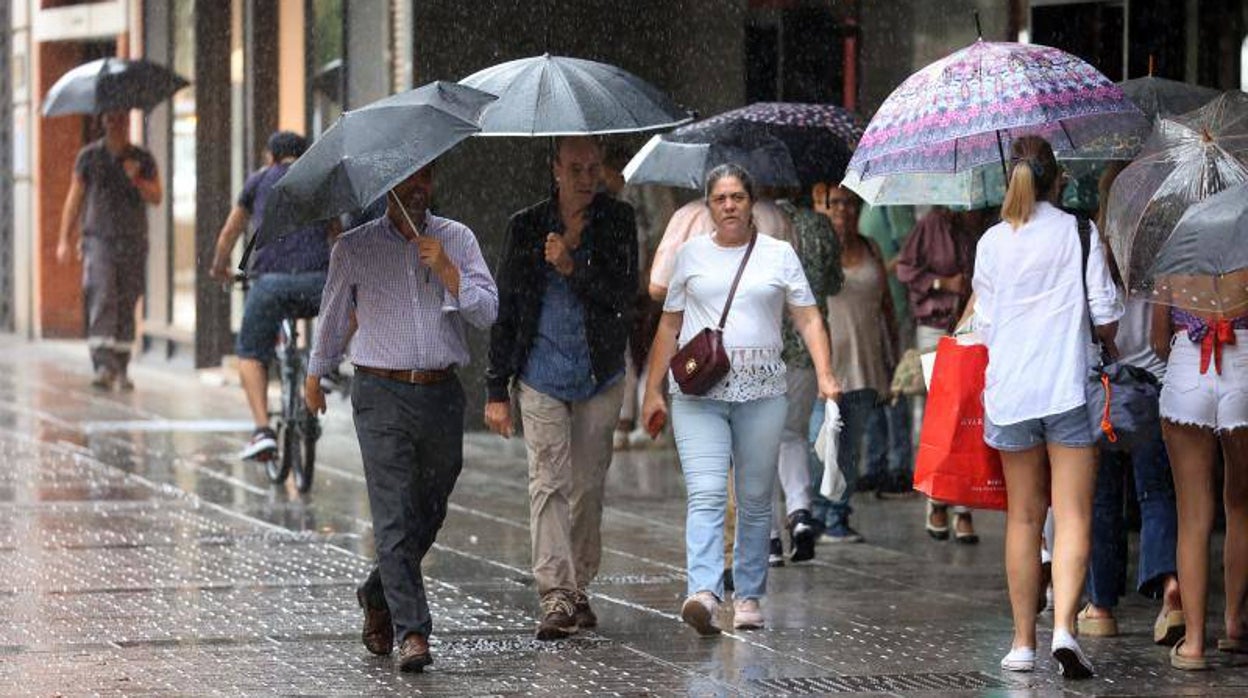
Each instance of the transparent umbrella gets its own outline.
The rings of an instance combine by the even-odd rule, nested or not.
[[[1185,297],[1183,293],[1155,293],[1155,264],[1181,218],[1191,205],[1236,184],[1248,181],[1248,96],[1241,92],[1227,92],[1195,112],[1159,120],[1141,155],[1117,177],[1110,193],[1106,223],[1106,233],[1129,290],[1134,293],[1146,293],[1150,299],[1158,302]]]

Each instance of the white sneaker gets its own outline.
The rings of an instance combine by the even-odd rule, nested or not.
[[[1051,647],[1052,655],[1058,665],[1059,674],[1068,679],[1084,679],[1091,678],[1094,673],[1093,666],[1081,649],[1076,639],[1067,629],[1055,628]]]
[[[708,591],[700,591],[686,599],[682,605],[681,612],[681,617],[683,621],[692,627],[702,636],[713,636],[722,632],[718,625],[717,616],[719,600],[714,594]]]
[[[627,450],[630,446],[629,437],[629,433],[626,431],[616,429],[613,433],[613,450],[619,451],[622,450]]]
[[[764,618],[757,599],[748,599],[738,600],[734,599],[734,614],[733,625],[735,629],[760,629],[764,627]]]
[[[1012,648],[1008,654],[1001,660],[1000,665],[1002,670],[1015,672],[1030,672],[1034,670],[1036,653],[1034,648],[1026,647],[1021,647],[1017,648]]]
[[[271,428],[265,427],[256,428],[248,443],[240,452],[239,457],[244,460],[254,460],[265,454],[274,453],[277,448],[276,434]]]

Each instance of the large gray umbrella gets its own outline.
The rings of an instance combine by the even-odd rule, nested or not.
[[[1248,182],[1228,188],[1189,207],[1161,248],[1152,271],[1156,299],[1160,302],[1200,311],[1230,313],[1248,305]]]
[[[496,97],[462,85],[440,81],[385,98],[344,114],[292,166],[276,185],[267,202],[263,225],[256,235],[257,247],[310,223],[364,208],[400,182],[464,139],[478,132],[480,113]]]
[[[110,57],[89,62],[76,67],[66,73],[50,88],[43,105],[44,117],[77,114],[98,114],[135,108],[147,110],[167,99],[174,93],[190,83],[162,65],[143,60],[129,60]]]
[[[665,136],[654,136],[640,149],[623,170],[624,179],[631,184],[657,184],[701,190],[707,173],[716,166],[727,163],[737,164],[746,169],[759,184],[783,187],[799,187],[800,183],[796,168],[785,144],[774,137],[761,136],[750,142],[683,143],[671,141]]]
[[[1128,80],[1118,83],[1123,92],[1150,120],[1183,114],[1202,107],[1220,94],[1217,90],[1187,83],[1150,76]]]
[[[498,96],[499,100],[483,113],[481,135],[502,136],[554,136],[623,133],[669,128],[691,120],[692,115],[676,106],[665,94],[639,77],[612,65],[582,59],[545,55],[510,61],[482,70],[463,79],[460,83]]]

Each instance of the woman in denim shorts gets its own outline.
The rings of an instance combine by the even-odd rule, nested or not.
[[[1088,562],[1097,459],[1083,391],[1090,345],[1089,312],[1100,339],[1114,355],[1113,339],[1122,308],[1097,234],[1093,231],[1085,279],[1081,279],[1082,253],[1076,218],[1047,203],[1060,189],[1061,179],[1051,146],[1041,138],[1027,135],[1012,142],[1009,184],[1002,210],[1003,221],[987,231],[978,244],[973,280],[976,324],[990,352],[985,381],[985,442],[1001,451],[1008,496],[1006,543],[1006,565],[1014,624],[1012,648],[1000,663],[1004,670],[1032,671],[1036,654],[1036,605],[1041,577],[1040,550],[1041,533],[1050,499],[1057,527],[1053,548],[1054,628],[1051,650],[1060,673],[1067,678],[1088,678],[1094,670],[1075,639],[1077,611]]]

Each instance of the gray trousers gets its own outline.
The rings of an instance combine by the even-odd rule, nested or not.
[[[353,415],[362,456],[372,517],[377,564],[360,590],[371,607],[388,607],[393,621],[395,638],[400,642],[412,631],[428,638],[433,627],[420,566],[446,516],[448,500],[462,467],[464,393],[461,384],[454,379],[431,385],[412,385],[358,372],[352,382]]]
[[[136,333],[135,320],[135,306],[144,292],[147,252],[145,247],[120,245],[87,235],[83,240],[83,285],[88,317],[87,335],[93,364],[96,369],[105,368],[114,372],[125,372]]]

